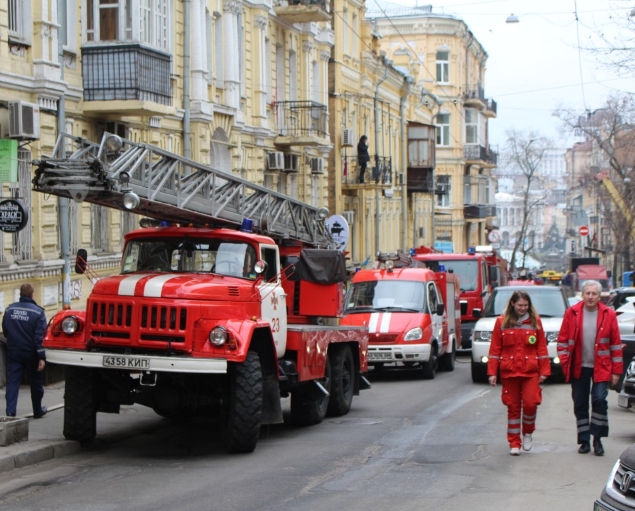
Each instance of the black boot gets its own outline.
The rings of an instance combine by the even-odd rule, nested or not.
[[[582,442],[578,450],[578,453],[583,454],[589,453],[590,451],[590,446],[588,442]]]
[[[593,444],[594,454],[597,456],[603,456],[604,454],[604,450],[603,446],[599,437],[595,438],[594,437]]]

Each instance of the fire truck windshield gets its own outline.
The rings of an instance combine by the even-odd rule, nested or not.
[[[461,291],[473,291],[477,290],[477,285],[479,280],[478,273],[478,260],[425,260],[424,262],[426,266],[436,272],[440,271],[442,265],[447,273],[451,271],[455,274],[459,276],[459,280]]]
[[[247,243],[218,239],[189,239],[185,240],[176,238],[133,239],[125,246],[122,262],[122,273],[144,272],[215,273],[223,275],[255,279],[254,265],[257,260],[256,249]]]
[[[372,311],[381,312],[389,311],[394,312],[424,312],[426,307],[425,292],[425,283],[414,281],[390,280],[392,281],[372,281],[353,283],[347,292],[345,313],[359,313]]]

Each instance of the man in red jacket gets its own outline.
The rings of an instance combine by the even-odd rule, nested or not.
[[[566,381],[572,383],[572,394],[577,425],[577,439],[580,446],[578,452],[584,454],[590,452],[590,436],[593,436],[594,455],[601,456],[605,453],[600,438],[608,436],[608,404],[607,399],[609,387],[617,384],[623,371],[622,346],[616,315],[614,311],[600,302],[601,284],[595,280],[584,281],[582,288],[582,301],[567,309],[558,337],[557,349]],[[589,391],[591,395],[591,418],[589,421]]]

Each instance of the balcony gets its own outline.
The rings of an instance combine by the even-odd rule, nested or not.
[[[331,20],[331,16],[329,12],[329,3],[325,0],[283,0],[280,5],[275,7],[276,15],[280,18],[289,23],[325,22]]]
[[[497,103],[492,99],[486,99],[483,86],[480,83],[469,85],[464,94],[464,103],[465,107],[471,107],[483,111],[484,115],[488,117],[496,117],[497,113]]]
[[[486,108],[484,114],[488,117],[493,118],[497,116],[497,102],[491,98],[486,100]]]
[[[477,163],[494,166],[497,166],[497,153],[486,147],[478,145],[465,145],[462,152],[467,163]]]
[[[371,161],[367,166],[364,179],[364,183],[359,183],[360,168],[357,160],[357,156],[348,156],[342,158],[342,169],[341,173],[343,185],[372,185],[389,186],[393,184],[392,157],[375,156],[371,156]]]
[[[82,75],[85,112],[113,112],[113,101],[118,101],[116,112],[122,114],[156,114],[172,112],[171,56],[136,44],[109,44],[100,46],[93,45],[82,47]]]
[[[432,193],[435,191],[433,169],[431,168],[409,168],[407,170],[407,185],[408,193]]]
[[[492,205],[482,204],[471,204],[467,205],[464,205],[464,219],[483,219],[496,216],[496,207]]]
[[[286,147],[295,146],[327,146],[331,144],[328,132],[328,109],[326,105],[312,101],[286,101],[284,102],[275,102],[274,106],[277,122],[278,135],[274,142],[278,146]]]

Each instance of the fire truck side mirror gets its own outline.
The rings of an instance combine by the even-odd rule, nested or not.
[[[84,274],[87,266],[87,251],[84,249],[79,249],[77,253],[75,265],[75,272],[78,274]]]
[[[440,303],[438,303],[437,306],[436,314],[440,316],[444,314],[445,309],[444,304]]]
[[[464,300],[461,300],[460,303],[460,311],[462,316],[464,316],[467,314],[468,308],[468,302]]]
[[[478,309],[476,308],[472,310],[472,316],[477,319],[482,317],[482,313],[481,309]]]

